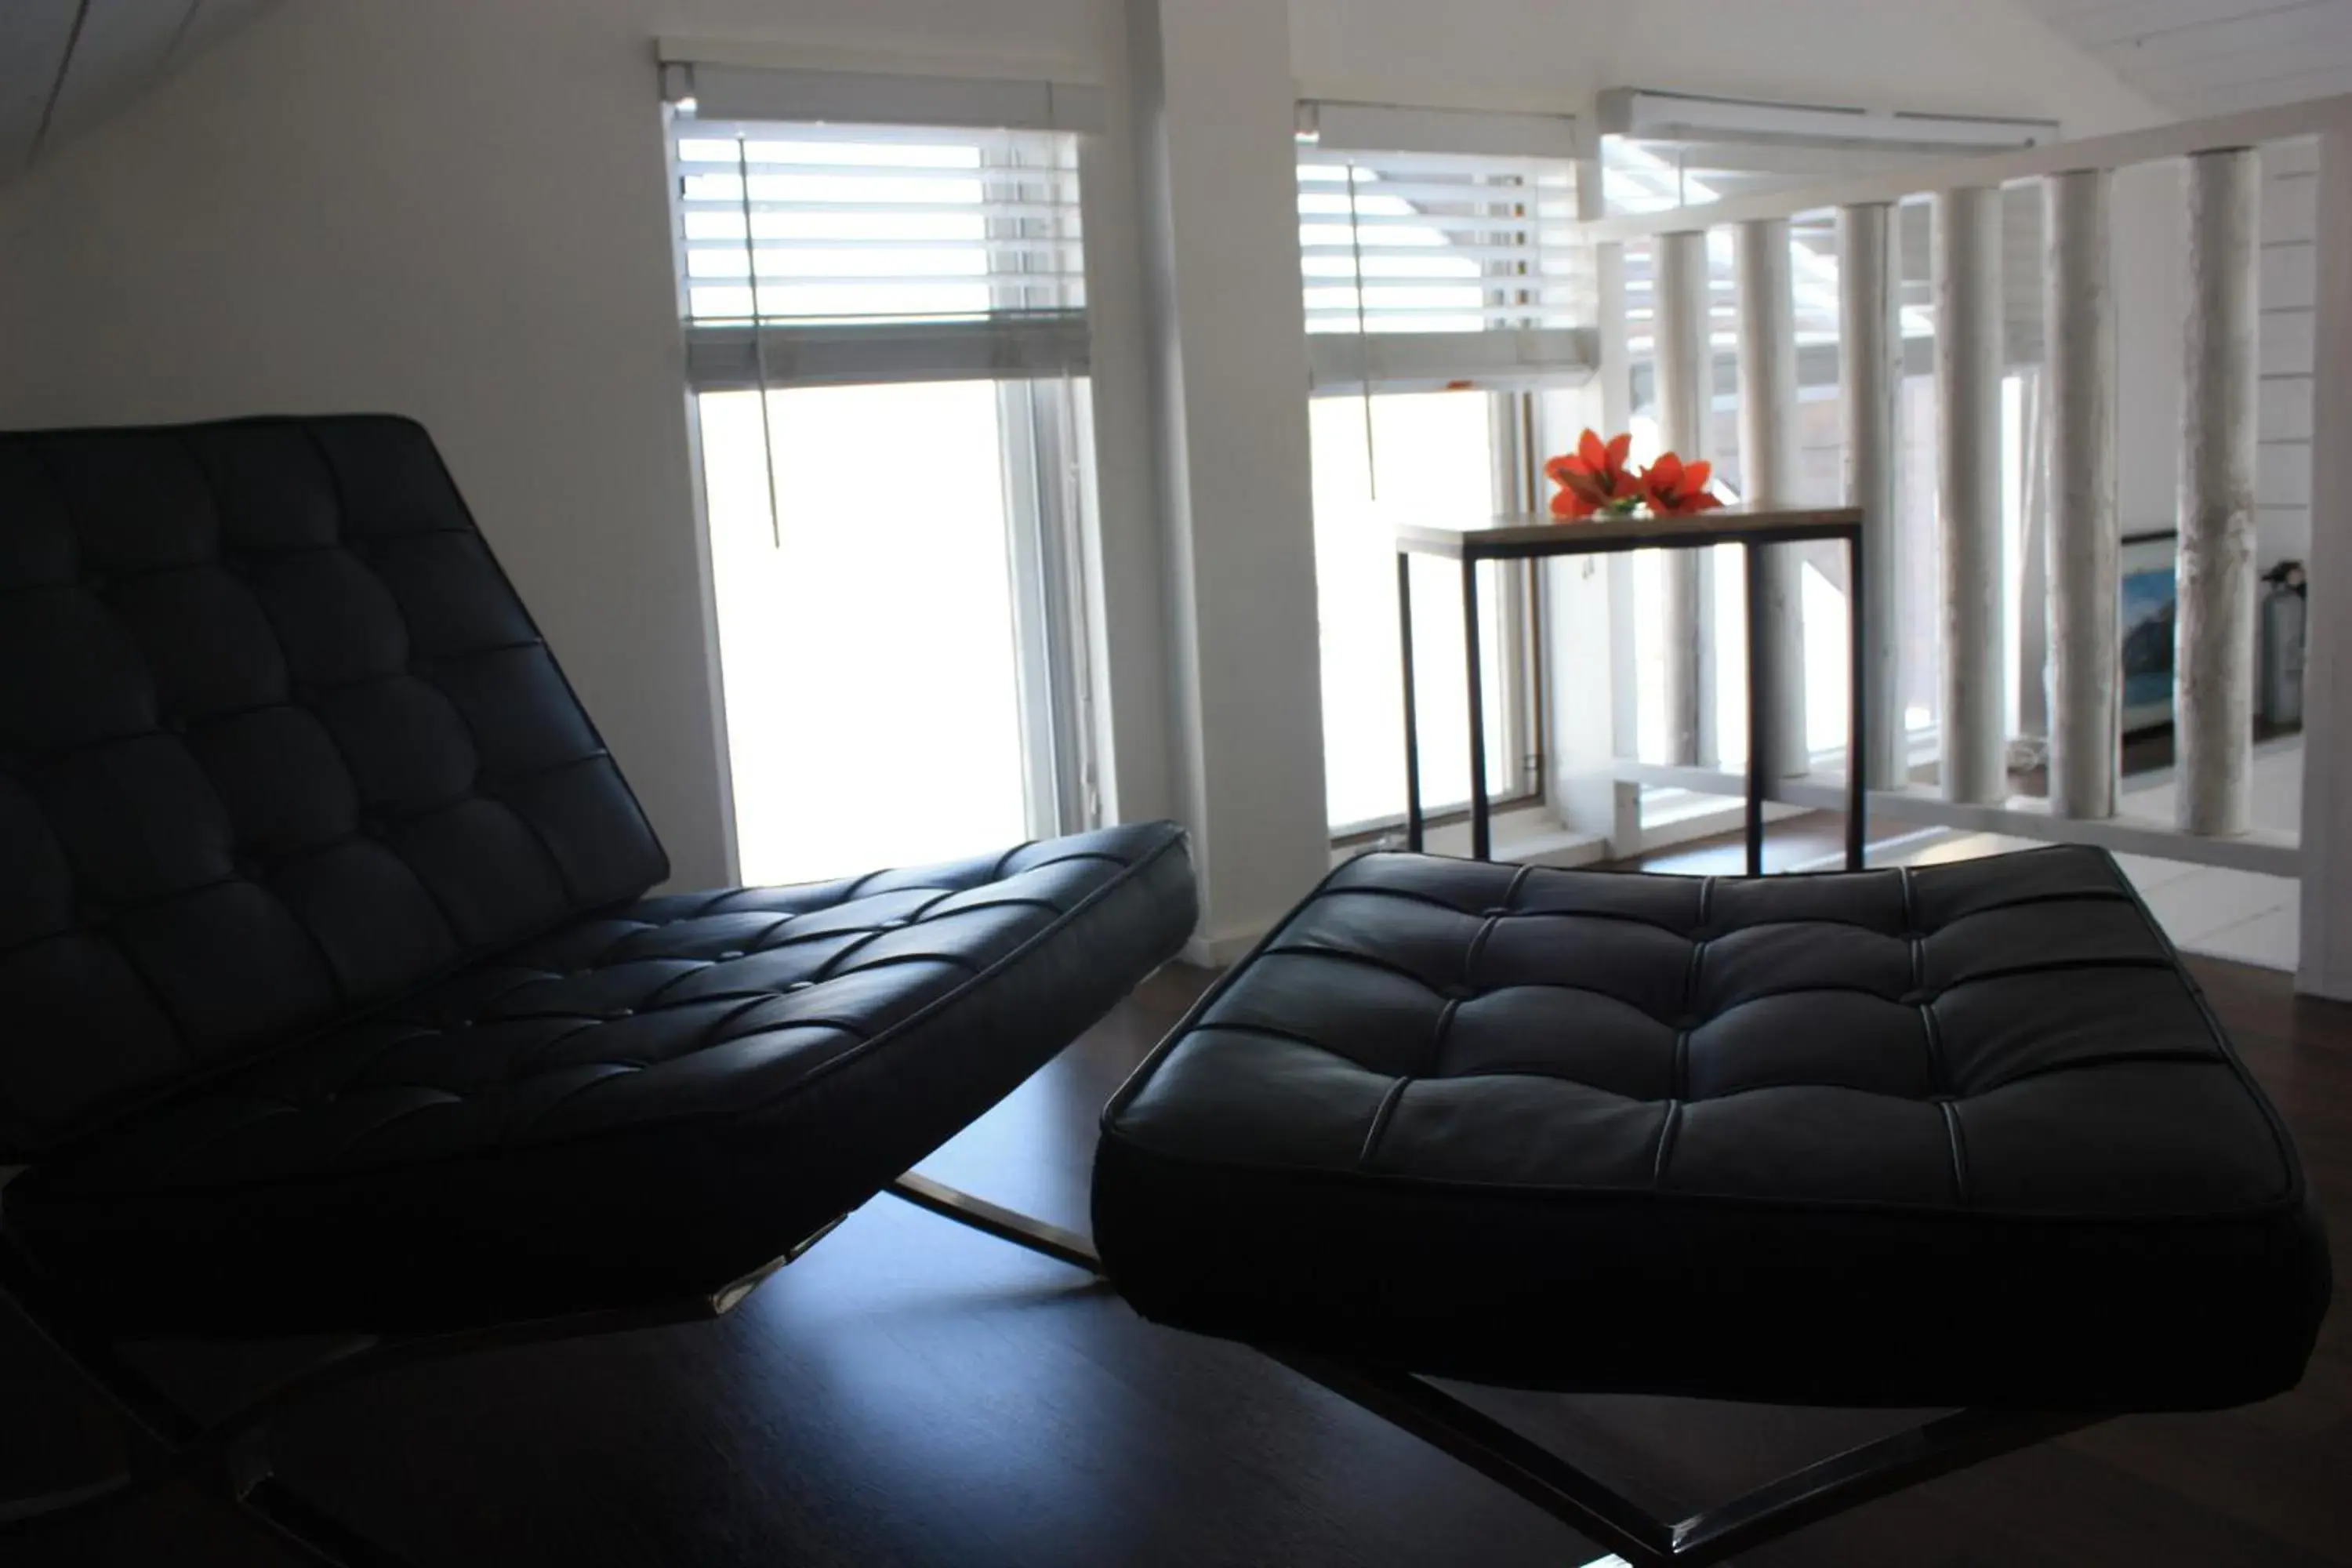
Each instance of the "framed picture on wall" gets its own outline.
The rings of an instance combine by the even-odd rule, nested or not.
[[[2171,724],[2177,603],[2176,532],[2168,530],[2126,535],[2121,542],[2119,565],[2122,729],[2126,734]]]

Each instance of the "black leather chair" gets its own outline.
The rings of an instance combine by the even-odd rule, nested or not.
[[[0,1162],[23,1166],[0,1195],[0,1281],[152,1437],[148,1472],[208,1475],[297,1536],[350,1557],[362,1549],[273,1485],[253,1440],[263,1408],[208,1427],[190,1419],[114,1353],[120,1337],[352,1332],[372,1348],[342,1371],[511,1333],[595,1329],[728,1309],[761,1278],[1007,1093],[1181,946],[1196,915],[1185,840],[1170,824],[1117,827],[958,863],[816,886],[645,896],[668,871],[655,835],[417,425],[358,416],[0,436]],[[953,1209],[958,1198],[918,1183],[906,1195]],[[19,1521],[80,1495],[0,1510]]]

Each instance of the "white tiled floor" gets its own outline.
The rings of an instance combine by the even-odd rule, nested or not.
[[[2299,953],[2299,889],[2296,879],[2129,855],[2117,855],[2116,858],[2177,946],[2186,951],[2291,971]],[[2301,742],[2293,740],[2266,745],[2255,757],[2253,815],[2256,826],[2289,832],[2300,831],[2302,769]],[[1886,863],[1930,864],[2031,847],[2032,841],[1990,834],[1949,833],[1929,836],[1887,858]],[[2126,782],[2126,815],[2169,821],[2174,788],[2168,773]]]

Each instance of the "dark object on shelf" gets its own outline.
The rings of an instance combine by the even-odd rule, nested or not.
[[[2177,604],[2177,532],[2165,529],[2125,535],[2119,553],[2118,620],[2122,666],[2121,729],[2126,734],[2165,727],[2172,723]]]
[[[131,1474],[50,1499],[0,1500],[0,1531],[82,1510],[173,1476],[209,1484],[321,1554],[374,1555],[269,1479],[261,1425],[289,1395],[412,1356],[719,1313],[1002,1097],[1178,950],[1195,921],[1185,839],[1171,824],[1118,827],[930,868],[804,887],[644,896],[668,870],[649,825],[473,523],[424,430],[398,418],[348,416],[0,437],[0,1163],[25,1164],[0,1208],[0,1287],[114,1399],[137,1440]],[[361,1335],[315,1368],[220,1422],[194,1420],[117,1353],[121,1336]]]
[[[2302,723],[2307,604],[2305,573],[2301,562],[2282,562],[2264,574],[2265,585],[2260,603],[2261,671],[2257,711],[2264,724],[2283,728]]]
[[[1483,861],[1492,855],[1487,798],[1476,568],[1481,562],[1538,559],[1657,549],[1697,549],[1729,543],[1741,544],[1747,582],[1748,762],[1746,783],[1745,829],[1748,872],[1754,876],[1762,870],[1763,807],[1769,790],[1763,771],[1770,751],[1759,648],[1765,624],[1755,552],[1759,547],[1812,541],[1842,542],[1848,557],[1849,680],[1847,866],[1862,868],[1865,838],[1866,702],[1863,653],[1864,620],[1862,513],[1857,508],[1759,510],[1724,509],[1681,515],[1612,518],[1565,523],[1530,517],[1502,516],[1473,526],[1408,525],[1396,530],[1397,577],[1402,670],[1408,848],[1424,847],[1424,821],[1421,797],[1410,565],[1415,552],[1460,563],[1467,691],[1472,854]]]
[[[1151,1320],[1253,1344],[1465,1460],[1641,1568],[1714,1562],[1864,1500],[2116,1412],[2207,1409],[2268,1398],[2300,1379],[2330,1292],[2326,1247],[2291,1142],[2163,936],[2104,850],[2065,846],[1935,868],[1771,879],[1710,879],[1507,867],[1418,856],[1372,855],[1343,866],[1186,1016],[1108,1108],[1094,1179],[1097,1241],[1110,1279]],[[1428,1375],[1537,1389],[1853,1406],[1964,1408],[1675,1523],[1662,1521],[1423,1380]]]

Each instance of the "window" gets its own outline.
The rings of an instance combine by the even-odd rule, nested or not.
[[[1591,354],[1590,280],[1577,272],[1566,229],[1574,215],[1573,171],[1566,157],[1486,151],[1399,152],[1375,150],[1412,132],[1433,132],[1433,144],[1460,147],[1460,122],[1525,121],[1548,147],[1565,123],[1547,117],[1477,117],[1342,105],[1303,106],[1298,170],[1302,282],[1309,345],[1313,478],[1328,818],[1337,835],[1399,821],[1405,806],[1394,528],[1399,521],[1479,519],[1538,504],[1528,409],[1530,389],[1590,374]],[[1500,802],[1540,790],[1532,574],[1520,566],[1496,566],[1479,586],[1488,790]],[[1424,808],[1442,812],[1468,801],[1467,716],[1459,574],[1451,564],[1421,558],[1412,566]],[[1474,122],[1471,142],[1492,140]]]
[[[1076,545],[1091,479],[1076,137],[1065,132],[705,120],[673,119],[681,299],[711,554],[740,873],[756,883],[810,880],[879,865],[955,857],[1084,824],[1091,812]]]

